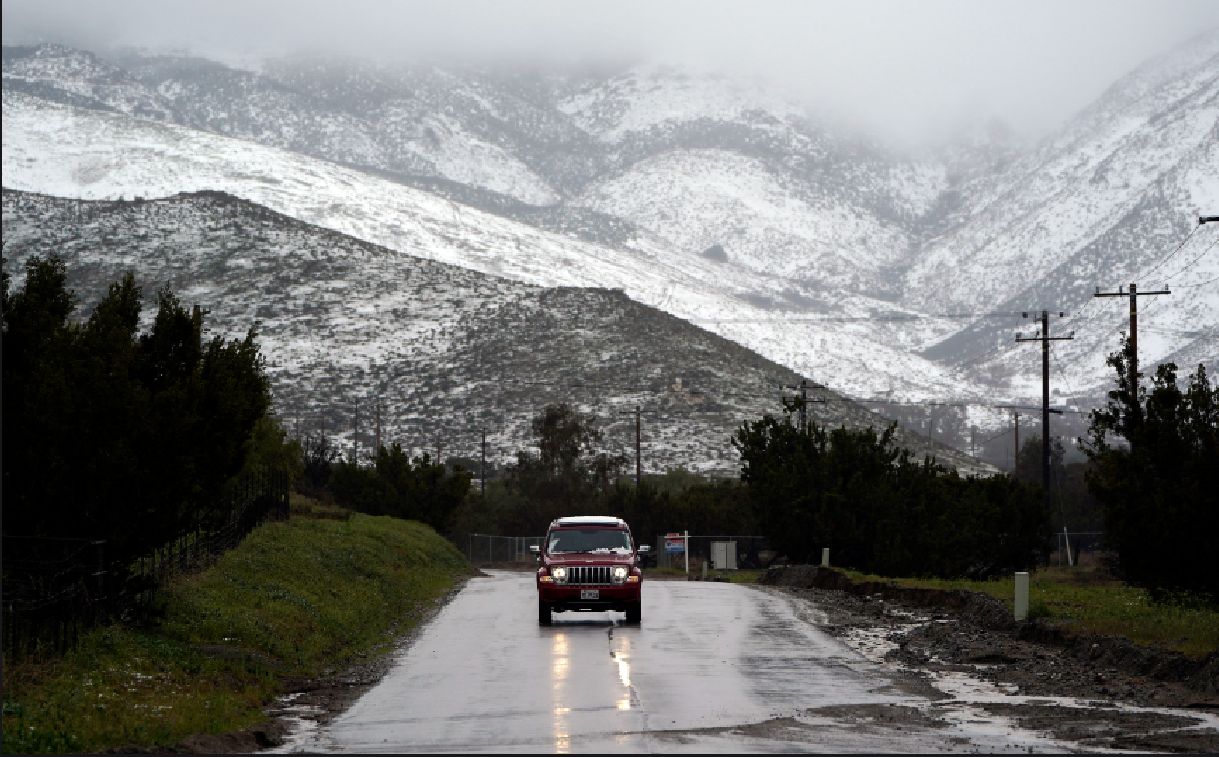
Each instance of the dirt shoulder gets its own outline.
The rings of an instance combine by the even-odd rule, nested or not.
[[[839,571],[811,566],[788,566],[769,570],[760,583],[810,599],[827,618],[823,631],[849,639],[857,649],[871,642],[873,655],[933,678],[959,672],[990,683],[1013,696],[1012,703],[990,702],[984,708],[1029,728],[1050,733],[1083,746],[1154,751],[1219,752],[1219,730],[1193,727],[1199,721],[1155,710],[1169,709],[1195,712],[1213,722],[1219,713],[1219,653],[1199,662],[1172,651],[1142,647],[1120,637],[1074,634],[1039,620],[1016,622],[1005,604],[989,596],[969,591],[908,588],[877,582],[855,582]],[[1048,699],[1067,698],[1089,705],[1071,708]],[[1047,698],[1043,702],[1029,701],[1030,697]]]

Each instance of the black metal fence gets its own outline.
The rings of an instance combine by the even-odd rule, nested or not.
[[[75,646],[83,631],[106,621],[133,618],[149,609],[168,577],[204,568],[237,544],[258,525],[268,519],[287,518],[289,482],[285,472],[267,471],[246,475],[237,480],[219,510],[230,514],[216,526],[189,531],[134,560],[107,554],[107,541],[47,536],[3,535],[3,652],[7,660],[45,653],[60,653]]]

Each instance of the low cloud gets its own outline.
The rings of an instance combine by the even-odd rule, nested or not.
[[[481,0],[414,1],[216,0],[200,3],[173,0],[109,0],[103,4],[63,0],[6,0],[2,10],[5,42],[58,41],[93,49],[127,45],[193,51],[232,59],[310,49],[398,60],[425,59],[537,62],[562,65],[577,62],[656,60],[704,69],[760,77],[815,107],[898,141],[919,142],[944,137],[968,122],[999,118],[1027,136],[1039,136],[1058,125],[1147,58],[1166,51],[1194,35],[1219,28],[1219,5],[1210,0],[952,0],[823,2],[695,0],[588,2]]]

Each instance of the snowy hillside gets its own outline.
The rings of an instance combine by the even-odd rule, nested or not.
[[[1099,396],[1110,380],[1103,359],[1118,348],[1120,333],[1128,330],[1126,300],[1094,299],[1095,288],[1111,292],[1134,281],[1143,291],[1168,287],[1174,295],[1142,299],[1139,346],[1143,364],[1172,359],[1191,367],[1202,361],[1213,371],[1219,364],[1219,251],[1215,247],[1219,224],[1197,227],[1198,215],[1214,215],[1219,205],[1219,35],[1211,35],[1142,68],[1114,85],[1096,104],[1038,150],[987,183],[980,183],[958,227],[928,244],[925,253],[908,275],[907,304],[917,309],[940,308],[1019,310],[1048,308],[1070,314],[1052,333],[1076,331],[1076,341],[1059,344],[1066,395]],[[926,352],[930,357],[977,365],[981,373],[1012,376],[1014,393],[1033,396],[1039,358],[1028,350],[995,350],[992,345],[1011,338],[1011,328],[1002,334],[984,322]]]
[[[629,171],[594,185],[577,202],[607,214],[628,218],[692,255],[719,246],[726,259],[760,273],[777,275],[823,291],[880,292],[886,289],[884,273],[907,256],[913,240],[899,228],[872,215],[861,215],[859,208],[824,197],[805,198],[805,192],[787,177],[772,171],[758,159],[719,150],[672,151],[634,164]]]
[[[609,452],[633,452],[634,421],[627,413],[637,405],[647,409],[644,470],[658,472],[674,466],[726,475],[738,473],[738,459],[727,439],[742,420],[778,412],[778,388],[800,380],[796,374],[743,348],[611,290],[576,288],[545,289],[425,260],[302,223],[232,197],[212,192],[157,200],[116,202],[65,200],[9,190],[2,197],[7,260],[21,261],[31,254],[54,251],[67,261],[70,285],[80,294],[82,315],[125,272],[133,270],[149,304],[156,289],[169,284],[186,303],[204,306],[212,333],[237,338],[255,323],[272,382],[276,411],[296,433],[325,434],[349,450],[354,442],[369,451],[379,406],[383,438],[417,450],[433,449],[439,433],[448,454],[476,458],[481,431],[487,431],[492,459],[502,464],[530,443],[529,420],[546,402],[570,401],[599,416]],[[832,393],[820,392],[827,401],[812,408],[818,421],[853,426],[884,426],[886,421]],[[983,465],[913,434],[901,433],[902,443],[967,470],[986,470]],[[8,265],[20,287],[21,266]],[[145,328],[154,313],[144,311]]]
[[[324,161],[210,133],[88,109],[74,108],[21,94],[5,92],[3,116],[3,170],[7,187],[59,196],[104,199],[166,196],[185,191],[218,190],[248,199],[295,218],[410,254],[540,286],[595,286],[621,289],[634,299],[695,322],[839,390],[860,394],[893,390],[900,396],[923,396],[960,380],[893,341],[886,325],[827,320],[780,332],[772,324],[792,314],[750,302],[754,292],[769,290],[765,280],[736,270],[726,276],[722,264],[641,240],[635,246],[613,249],[580,241],[463,206],[428,193]],[[833,303],[837,311],[851,316],[894,311],[891,305],[859,298]],[[886,367],[884,373],[858,374],[862,363]]]
[[[222,190],[298,219],[396,251],[538,286],[606,287],[703,327],[848,395],[871,399],[908,422],[946,430],[954,444],[966,445],[974,426],[988,433],[1002,429],[1006,416],[996,405],[1040,402],[1039,350],[1014,338],[1034,329],[1022,311],[1063,311],[1052,332],[1077,332],[1075,341],[1054,343],[1054,402],[1091,406],[1111,381],[1104,361],[1126,324],[1125,300],[1091,296],[1135,281],[1144,290],[1168,285],[1174,295],[1141,299],[1140,346],[1144,365],[1167,359],[1219,369],[1218,224],[1197,228],[1197,215],[1219,212],[1219,34],[1210,33],[1132,72],[1054,136],[1031,148],[1014,143],[999,124],[987,124],[936,153],[905,157],[833,128],[756,83],[650,66],[595,72],[384,67],[348,59],[286,58],[241,69],[198,58],[127,52],[101,55],[60,46],[4,47],[3,171],[5,187],[83,198],[156,197],[197,190]]]

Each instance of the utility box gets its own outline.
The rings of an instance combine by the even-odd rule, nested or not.
[[[734,570],[738,568],[737,557],[737,541],[713,541],[711,544],[711,559],[712,567],[716,569],[730,569]]]

